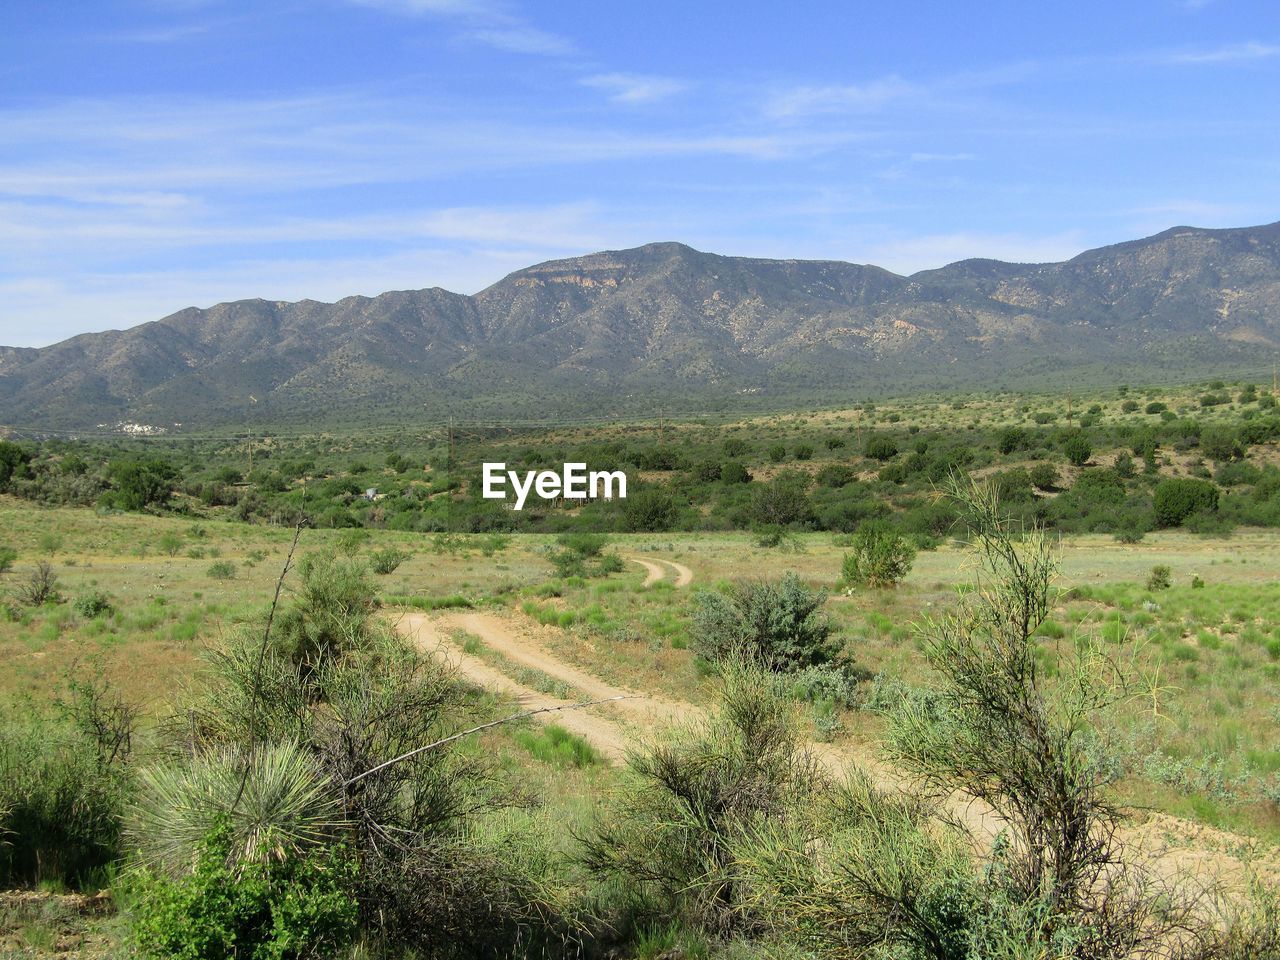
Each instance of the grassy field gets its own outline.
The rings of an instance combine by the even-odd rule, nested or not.
[[[504,724],[463,741],[459,754],[489,764],[494,778],[528,800],[478,822],[489,843],[538,837],[557,891],[584,904],[602,892],[573,857],[609,799],[626,790],[629,774],[613,762],[676,716],[694,720],[717,703],[721,681],[695,653],[699,596],[791,572],[828,595],[824,607],[858,683],[842,692],[797,683],[789,692],[813,749],[846,763],[875,762],[888,731],[887,710],[938,683],[919,639],[919,625],[952,609],[975,576],[972,548],[958,540],[937,488],[956,469],[999,484],[1018,518],[1047,523],[1061,563],[1050,615],[1039,631],[1036,655],[1045,678],[1064,676],[1086,638],[1098,638],[1122,685],[1112,714],[1089,729],[1091,755],[1117,774],[1117,798],[1147,823],[1209,856],[1275,861],[1280,830],[1280,527],[1250,525],[1280,516],[1280,422],[1255,390],[1207,387],[1118,392],[1089,399],[1005,397],[913,400],[739,421],[461,431],[450,448],[429,434],[416,438],[261,438],[252,475],[232,467],[243,450],[233,442],[39,446],[0,506],[0,674],[0,715],[15,728],[39,719],[57,722],[78,678],[100,678],[140,710],[139,753],[173,740],[173,719],[207,681],[207,655],[263,623],[302,512],[299,557],[336,553],[368,563],[386,622],[422,617],[471,686],[454,724],[491,721],[513,712],[512,694],[558,704],[625,690],[662,708],[653,714],[609,703],[570,718]],[[618,505],[553,505],[525,523],[476,500],[468,465],[492,458],[525,465],[580,457],[601,466],[621,456],[641,489],[669,499],[656,530],[632,533]],[[125,929],[111,908],[54,886],[37,898],[15,893],[0,901],[0,949],[18,956],[112,955]],[[895,589],[844,588],[841,567],[859,528],[878,517],[918,548],[909,572]],[[1221,507],[1166,528],[1151,521],[1159,484],[1174,478],[1213,482]],[[166,503],[122,510],[119,466],[157,453],[176,465]],[[603,557],[566,565],[566,534],[606,530]],[[629,933],[632,953],[657,956],[685,934],[656,928]],[[1067,462],[1064,451],[1081,436],[1090,442],[1085,464]],[[756,522],[781,502],[801,507],[775,524]],[[286,608],[302,595],[297,570],[283,582]],[[1029,472],[1048,463],[1057,479],[1031,489]],[[711,476],[735,462],[750,475],[743,483]],[[588,712],[608,730],[593,747]],[[39,581],[50,595],[39,603],[29,596]]]
[[[1127,762],[1131,797],[1169,812],[1275,839],[1280,833],[1275,789],[1280,765],[1280,602],[1280,533],[1244,529],[1227,539],[1163,531],[1130,545],[1097,534],[1063,537],[1059,603],[1044,630],[1046,647],[1065,646],[1081,631],[1097,632],[1157,686],[1155,692],[1129,701],[1110,745]],[[691,590],[676,589],[668,579],[643,589],[644,570],[636,563],[605,579],[558,578],[546,556],[552,537],[516,534],[500,552],[484,556],[485,537],[454,537],[446,549],[431,537],[383,531],[306,530],[303,552],[337,545],[367,555],[392,545],[411,555],[391,574],[378,578],[386,603],[425,607],[465,605],[502,610],[538,629],[545,645],[562,659],[610,682],[700,704],[705,698],[705,677],[689,648],[692,592],[791,570],[832,593],[827,607],[839,626],[846,653],[874,685],[891,679],[918,685],[929,680],[912,628],[922,617],[944,610],[971,575],[963,546],[950,542],[921,554],[900,588],[840,593],[836,588],[845,540],[829,534],[800,534],[771,549],[746,534],[617,535],[608,549],[622,556],[676,560],[696,573]],[[15,590],[38,562],[51,564],[64,602],[32,608],[10,599],[0,630],[0,699],[46,710],[74,671],[101,673],[152,716],[159,715],[194,674],[203,651],[236,625],[261,617],[292,539],[290,530],[234,523],[42,508],[8,498],[0,502],[0,524],[19,557],[5,579]],[[878,723],[873,709],[845,711],[838,736],[874,743]],[[1145,584],[1155,566],[1169,567],[1171,586],[1151,591]],[[83,601],[101,595],[110,607],[95,616]],[[520,678],[518,665],[498,663],[499,668]]]

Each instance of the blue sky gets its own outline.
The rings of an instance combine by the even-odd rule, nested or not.
[[[667,239],[726,254],[852,260],[909,272],[970,256],[1046,261],[1177,225],[1236,226],[1280,220],[1280,3],[1224,0],[1137,0],[1059,3],[851,2],[523,2],[519,0],[307,0],[249,3],[212,0],[5,0],[0,26],[0,344],[39,346],[78,332],[134,325],[188,306],[239,298],[320,299],[438,285],[470,294],[520,266],[552,258]]]

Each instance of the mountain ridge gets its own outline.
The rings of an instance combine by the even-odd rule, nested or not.
[[[0,347],[0,425],[75,429],[128,422],[171,428],[243,421],[250,402],[263,421],[334,417],[351,422],[412,418],[463,409],[503,416],[537,407],[562,412],[663,407],[692,413],[742,403],[742,397],[850,399],[891,391],[942,390],[1081,371],[1226,371],[1280,352],[1280,222],[1254,227],[1212,229],[1178,226],[1149,237],[1096,248],[1057,263],[1016,263],[976,257],[908,275],[844,261],[731,257],[668,241],[532,264],[469,296],[434,287],[343,298],[335,302],[247,299],[184,309],[135,327],[79,335],[43,348]]]

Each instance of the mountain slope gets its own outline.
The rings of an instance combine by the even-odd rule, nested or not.
[[[172,427],[243,421],[252,404],[255,419],[357,422],[435,416],[450,408],[523,416],[541,412],[625,413],[645,409],[712,408],[754,397],[847,399],[887,390],[940,389],[1113,369],[1119,377],[1175,371],[1209,373],[1269,362],[1280,344],[1280,224],[1227,231],[1177,227],[1156,236],[1089,251],[1061,264],[1021,264],[971,259],[904,278],[874,266],[829,262],[720,257],[668,242],[550,262],[519,270],[471,298],[436,289],[347,298],[335,304],[249,300],[184,311],[128,330],[84,335],[41,349],[0,348],[0,424],[73,428],[129,421]]]

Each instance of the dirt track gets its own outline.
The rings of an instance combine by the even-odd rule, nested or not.
[[[686,587],[693,581],[693,573],[687,566],[670,560],[627,557],[628,561],[638,564],[644,567],[647,573],[643,586],[647,588],[665,579],[667,571],[664,567],[669,567],[677,574],[674,583],[676,587]]]
[[[445,657],[471,682],[508,695],[523,708],[570,707],[574,701],[558,699],[521,684],[479,657],[466,654],[449,639],[450,632],[461,629],[480,638],[486,646],[511,662],[540,671],[575,688],[589,699],[627,698],[612,703],[545,714],[539,719],[557,723],[589,742],[615,763],[657,729],[704,718],[705,711],[697,706],[618,687],[558,659],[538,638],[536,628],[510,616],[473,612],[436,616],[412,612],[401,615],[396,627],[424,649]],[[1237,888],[1244,874],[1238,847],[1248,839],[1159,813],[1125,831],[1130,841],[1153,857],[1160,871],[1168,876],[1178,873],[1204,879],[1220,877]],[[810,752],[836,776],[856,766],[867,772],[883,788],[901,787],[902,776],[859,746],[810,743]],[[973,802],[956,798],[950,805],[950,814],[968,827],[975,838],[994,838],[1001,825],[991,812]],[[1271,847],[1254,865],[1271,877],[1280,877],[1280,852]]]

